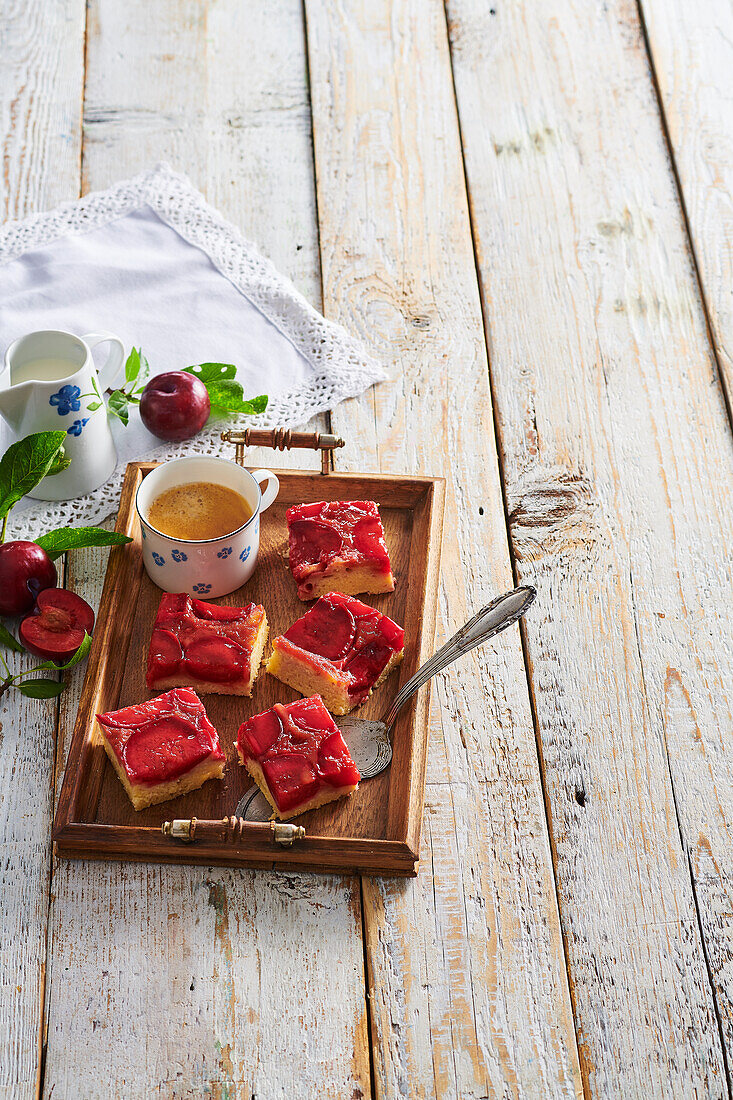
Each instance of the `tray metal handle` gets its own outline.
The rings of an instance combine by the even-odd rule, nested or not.
[[[313,432],[299,432],[284,428],[262,429],[249,429],[227,429],[221,433],[221,440],[235,445],[235,461],[243,466],[245,447],[252,446],[268,447],[282,451],[286,449],[312,449],[321,451],[322,466],[321,473],[327,476],[333,467],[333,451],[345,446],[345,440],[333,434]]]
[[[261,841],[266,838],[283,847],[292,847],[294,841],[305,837],[304,827],[285,822],[273,820],[267,823],[255,823],[246,821],[241,817],[231,816],[216,820],[202,820],[195,817],[164,822],[160,829],[164,836],[186,843],[192,843],[198,840],[206,842],[220,842],[236,844],[251,841]]]

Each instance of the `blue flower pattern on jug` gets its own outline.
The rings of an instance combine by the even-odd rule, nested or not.
[[[81,406],[80,398],[81,392],[80,387],[70,384],[66,384],[55,393],[50,396],[49,401],[50,405],[57,407],[58,415],[63,416],[67,415],[72,411],[76,412],[80,410]]]
[[[201,583],[193,585],[193,589],[196,593],[201,594],[206,594],[210,592],[212,585],[204,583]]]
[[[154,561],[156,565],[161,566],[165,565],[165,558],[156,552],[153,552],[152,556]]]
[[[171,555],[174,561],[179,562],[184,562],[188,560],[186,554],[181,550],[176,548],[172,550]]]
[[[142,539],[145,540],[147,539],[147,535],[145,529],[141,527]]]
[[[78,437],[80,436],[84,427],[88,422],[90,418],[88,417],[80,420],[79,419],[75,420],[71,426],[67,428],[67,433]]]
[[[223,559],[227,558],[231,555],[232,551],[232,546],[222,548],[217,554],[217,557]]]
[[[242,562],[245,562],[248,558],[250,554],[251,549],[250,545],[241,552],[239,557]]]

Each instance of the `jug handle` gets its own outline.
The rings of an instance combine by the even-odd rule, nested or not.
[[[107,359],[97,372],[102,392],[111,385],[124,361],[124,346],[121,340],[113,334],[103,332],[88,334],[81,338],[91,350],[100,343],[109,342],[111,346]]]

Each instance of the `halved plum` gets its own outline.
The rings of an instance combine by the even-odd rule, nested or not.
[[[353,644],[356,632],[356,622],[349,608],[333,601],[326,595],[309,611],[293,624],[285,633],[285,637],[294,644],[309,652],[320,655],[332,661],[340,660],[348,654]]]
[[[361,779],[357,768],[352,759],[340,730],[327,737],[321,744],[318,751],[318,769],[322,776],[329,781],[345,783],[346,782],[358,783]]]
[[[71,658],[82,643],[85,632],[91,634],[94,626],[95,613],[86,601],[76,594],[65,589],[47,588],[38,594],[34,611],[21,622],[19,630],[20,642],[32,653],[40,657],[62,663]]]
[[[361,519],[353,529],[353,542],[355,547],[368,557],[383,559],[389,565],[389,558],[386,548],[381,520],[378,516]]]
[[[196,637],[186,645],[184,663],[187,670],[200,680],[208,682],[223,683],[240,678],[248,663],[248,656],[234,640],[217,635]]]
[[[124,750],[125,764],[139,782],[153,783],[172,779],[189,770],[210,754],[211,748],[207,741],[192,735],[191,722],[181,715],[172,714],[163,716],[142,726],[134,731],[127,741]]]
[[[276,757],[263,760],[261,766],[270,789],[274,796],[280,810],[286,812],[295,806],[309,800],[317,792],[319,784],[317,773],[311,762],[302,753],[284,753]]]
[[[246,737],[250,751],[259,756],[264,756],[282,734],[283,730],[282,721],[273,709],[271,709],[258,715],[253,716],[246,724]]]
[[[242,618],[242,608],[216,605],[196,599],[191,599],[191,606],[195,616],[208,621],[223,622],[232,622]],[[177,610],[184,610],[182,607]]]
[[[334,558],[340,551],[343,545],[343,537],[335,527],[312,518],[312,520],[295,520],[290,523],[289,530],[290,537],[297,547],[296,554],[307,562],[325,564]]]
[[[171,631],[167,629],[156,627],[153,632],[150,645],[150,653],[155,662],[160,675],[171,675],[176,671],[183,657],[183,651],[178,637]]]
[[[356,652],[343,666],[345,672],[349,674],[352,679],[348,687],[349,695],[355,695],[369,688],[377,681],[390,659],[394,651],[391,647],[378,641],[372,641]]]

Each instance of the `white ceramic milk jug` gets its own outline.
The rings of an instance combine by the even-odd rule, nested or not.
[[[43,330],[21,337],[7,349],[3,371],[0,375],[0,413],[18,438],[40,431],[61,430],[66,431],[65,452],[71,463],[63,472],[43,479],[29,495],[40,500],[67,500],[90,493],[109,478],[117,463],[116,449],[108,421],[104,391],[124,362],[124,348],[120,339],[108,333],[89,334],[81,338],[70,333],[56,330]],[[97,375],[91,352],[92,347],[105,342],[112,344],[108,357]]]

